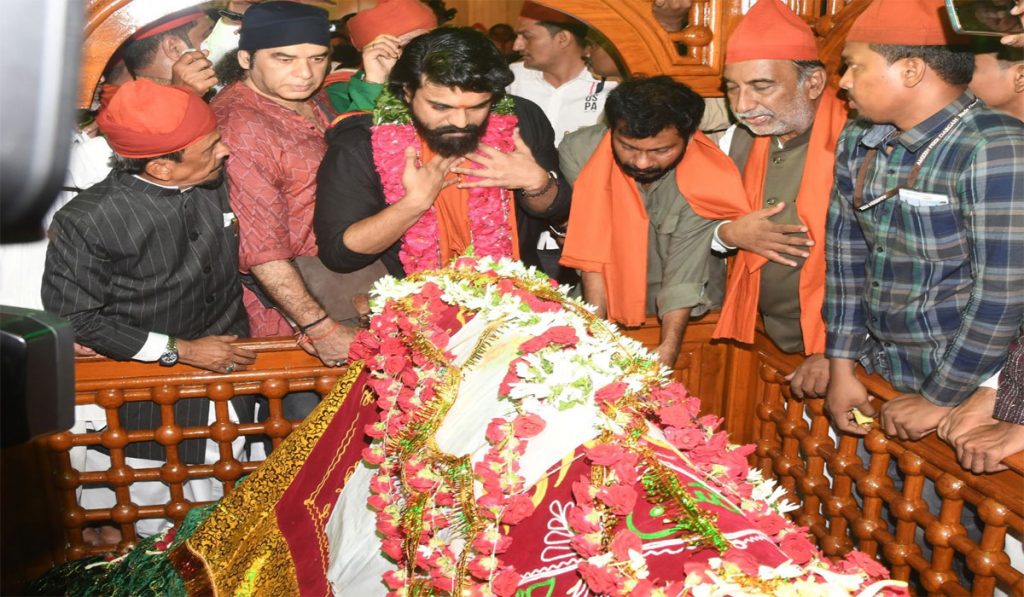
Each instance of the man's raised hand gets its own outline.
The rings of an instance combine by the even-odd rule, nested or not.
[[[460,156],[446,157],[436,155],[427,163],[421,166],[416,165],[417,157],[415,148],[409,147],[405,150],[406,163],[402,178],[402,183],[406,193],[400,203],[421,213],[425,212],[432,206],[441,190],[454,183],[455,178],[447,178],[449,170],[454,163],[461,158]]]
[[[207,57],[207,51],[192,50],[183,53],[172,67],[172,84],[187,87],[195,91],[198,95],[203,96],[219,82],[213,68],[213,64]]]
[[[485,144],[480,144],[476,152],[466,156],[466,159],[480,165],[482,168],[454,167],[450,171],[462,175],[470,175],[480,179],[473,181],[462,181],[457,185],[461,188],[496,187],[515,189],[523,189],[529,192],[536,191],[544,187],[548,181],[548,174],[535,160],[532,152],[522,139],[517,128],[513,133],[514,147],[512,152],[506,153]]]
[[[798,264],[784,255],[805,257],[809,256],[806,248],[814,244],[806,235],[808,227],[801,225],[790,225],[773,222],[769,219],[782,211],[786,205],[783,201],[774,206],[755,211],[736,220],[722,225],[718,230],[719,237],[725,244],[755,253],[772,261],[793,267]]]

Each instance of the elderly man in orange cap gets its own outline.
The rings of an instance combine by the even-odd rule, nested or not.
[[[433,10],[418,0],[381,0],[376,6],[359,12],[348,21],[347,28],[353,46],[362,52],[363,68],[346,80],[333,80],[330,75],[327,80],[327,92],[334,109],[340,113],[372,110],[378,97],[382,92],[392,68],[400,55],[403,47],[412,39],[437,27],[437,18]]]
[[[983,380],[1000,368],[1024,318],[1024,234],[1024,123],[987,107],[966,89],[974,68],[973,54],[950,32],[940,0],[878,0],[862,13],[850,30],[843,53],[847,69],[841,82],[860,118],[843,132],[836,155],[836,177],[829,217],[826,253],[828,268],[825,314],[831,377],[826,406],[837,428],[848,433],[865,434],[854,418],[854,409],[874,415],[867,391],[854,375],[857,362],[880,374],[905,394],[883,405],[880,416],[882,430],[901,439],[917,439],[933,431],[954,406],[965,400]]]
[[[140,80],[123,85],[97,119],[114,152],[112,173],[102,182],[84,191],[57,212],[52,223],[41,296],[46,309],[71,320],[77,342],[113,359],[156,362],[168,368],[180,363],[225,374],[253,364],[256,354],[231,343],[248,333],[237,266],[237,227],[222,179],[223,162],[229,153],[221,141],[212,110],[191,90]],[[160,419],[159,407],[149,402],[128,402],[120,408],[121,423],[128,430],[150,428]],[[133,467],[152,468],[165,459],[165,447],[153,441],[128,443],[124,451]],[[175,404],[175,421],[182,427],[208,423],[208,401],[182,400]],[[158,482],[132,485],[131,490],[136,504],[166,503],[168,495],[166,486]],[[184,440],[175,447],[180,458],[189,464],[206,462],[206,440]],[[187,488],[186,498],[197,502],[217,498],[218,482]],[[232,399],[236,412],[251,417],[250,400]],[[156,532],[164,525],[146,520],[139,525],[140,535]],[[86,462],[102,457],[91,450]]]
[[[725,58],[724,82],[730,108],[737,121],[720,143],[742,172],[746,196],[740,204],[730,204],[716,196],[715,201],[692,201],[694,209],[704,217],[728,220],[717,228],[715,247],[721,252],[739,249],[730,277],[715,336],[751,343],[759,314],[768,335],[784,351],[808,356],[790,377],[792,391],[799,397],[824,395],[828,382],[828,363],[824,357],[825,333],[821,312],[825,281],[824,236],[836,142],[846,120],[846,107],[826,85],[826,76],[811,28],[779,0],[761,0],[754,5],[729,38]]]

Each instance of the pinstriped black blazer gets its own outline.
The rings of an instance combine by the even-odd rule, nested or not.
[[[185,192],[156,186],[131,175],[112,173],[107,179],[81,193],[56,213],[51,228],[42,289],[44,307],[71,320],[78,342],[112,358],[127,361],[142,348],[150,331],[188,340],[221,333],[248,336],[248,325],[241,299],[241,286],[238,271],[238,229],[231,212],[224,183],[214,188],[193,188]],[[121,408],[122,423],[130,429],[160,426],[159,408],[149,403],[130,403]],[[181,400],[174,413],[178,425],[206,425],[208,402],[204,400]],[[128,456],[163,460],[163,448],[153,441],[128,445]],[[188,461],[201,462],[202,441],[196,440],[184,443]]]

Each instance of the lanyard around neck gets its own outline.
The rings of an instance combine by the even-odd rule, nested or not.
[[[870,148],[866,154],[858,172],[855,183],[853,203],[854,207],[860,211],[865,211],[898,194],[901,187],[898,185],[866,203],[863,200],[863,192],[868,170],[878,152],[878,148]],[[937,145],[960,123],[969,110],[979,102],[975,99],[953,117],[939,133],[927,145],[916,160],[911,170],[904,188],[912,189],[915,185],[921,169],[924,162]]]

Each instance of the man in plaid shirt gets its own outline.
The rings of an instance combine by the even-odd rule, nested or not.
[[[843,54],[848,69],[841,81],[861,119],[845,128],[836,153],[836,172],[827,235],[827,294],[824,311],[828,333],[826,354],[831,360],[831,382],[825,406],[839,429],[853,434],[865,434],[852,415],[853,408],[874,415],[866,389],[853,375],[858,361],[906,393],[883,406],[880,417],[883,431],[903,439],[916,439],[934,430],[945,415],[999,368],[1024,319],[1024,124],[992,110],[966,90],[974,68],[971,53],[950,46],[940,0],[877,0],[852,26]]]

